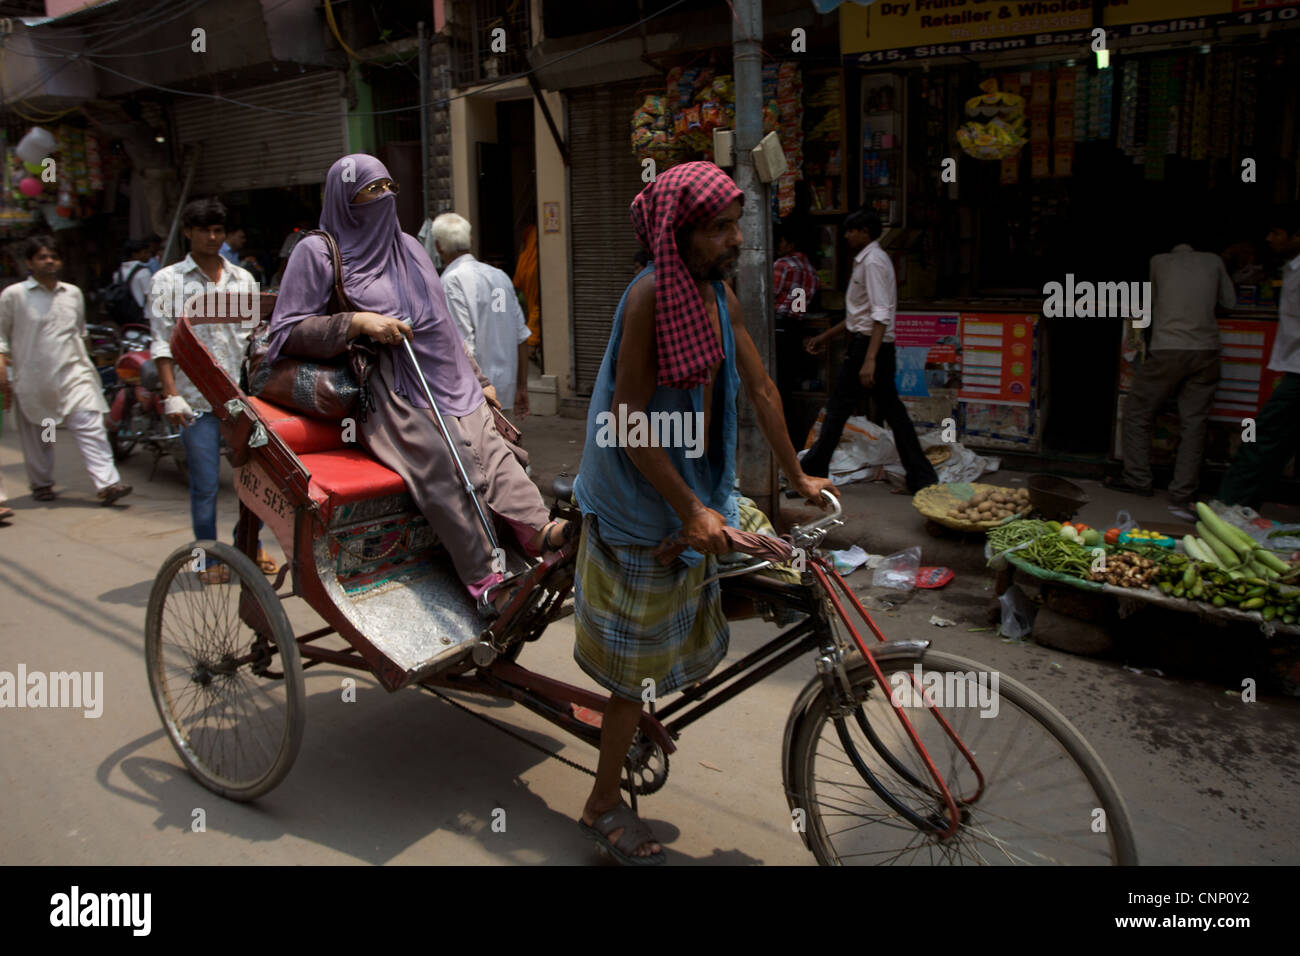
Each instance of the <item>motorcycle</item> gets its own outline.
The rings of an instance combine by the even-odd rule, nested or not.
[[[180,428],[169,423],[164,413],[160,379],[154,361],[150,358],[151,329],[141,325],[125,325],[120,331],[118,354],[112,370],[115,381],[106,387],[105,395],[109,405],[108,436],[115,460],[124,460],[139,443],[154,453],[154,470],[161,458],[170,455],[183,477],[188,478],[188,469]]]

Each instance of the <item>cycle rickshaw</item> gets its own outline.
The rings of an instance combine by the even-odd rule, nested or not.
[[[301,745],[305,720],[304,672],[323,663],[371,672],[384,688],[469,692],[513,701],[596,748],[605,695],[532,672],[516,662],[521,651],[566,612],[577,541],[535,563],[513,554],[509,571],[521,584],[507,612],[485,627],[398,476],[343,439],[342,427],[302,416],[244,394],[193,334],[192,323],[239,320],[188,316],[179,320],[171,342],[174,358],[212,405],[230,449],[241,509],[235,546],[202,540],[178,549],[162,563],[148,603],[145,650],[151,690],[165,729],[188,770],[206,787],[234,801],[259,798],[285,778]],[[724,598],[792,624],[755,650],[643,715],[626,763],[631,801],[661,788],[684,728],[798,658],[811,658],[810,679],[790,710],[781,745],[780,772],[794,828],[821,864],[1135,864],[1135,842],[1123,799],[1095,751],[1059,712],[1026,687],[975,662],[931,649],[929,641],[888,641],[833,566],[816,551],[839,511],[791,531],[792,552],[805,560],[798,585],[763,577],[764,560],[720,569]],[[272,584],[254,562],[258,518],[276,535],[288,560]],[[323,627],[295,636],[281,601],[298,596],[323,619]],[[229,566],[229,581],[213,584],[198,579],[201,556]],[[553,515],[576,518],[564,479],[558,480]],[[261,316],[269,315],[274,296],[262,295]],[[997,699],[986,707],[989,676]]]

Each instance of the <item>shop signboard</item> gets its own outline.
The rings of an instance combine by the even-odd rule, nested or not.
[[[959,333],[959,313],[935,313],[901,312],[895,316],[896,387],[913,423],[919,427],[940,427],[946,418],[956,418],[956,396],[960,378]]]
[[[1283,373],[1271,371],[1267,367],[1277,329],[1277,322],[1245,319],[1224,319],[1219,321],[1221,358],[1220,363],[1220,379],[1211,413],[1211,420],[1240,424],[1243,419],[1256,417],[1272,393]]]
[[[896,381],[897,393],[902,397],[928,398],[936,388],[948,388],[955,385],[959,366],[958,349],[958,313],[932,314],[901,312],[895,318]]]
[[[841,52],[847,65],[870,65],[1011,50],[1034,51],[1061,45],[1089,47],[1092,40],[1094,0],[883,0],[866,7],[848,3],[840,7]],[[1240,25],[1266,25],[1300,20],[1300,0],[1104,0],[1104,23],[1108,37],[1168,35]]]
[[[1036,316],[1032,314],[961,313],[961,385],[958,397],[964,402],[1029,406],[1032,396],[1034,335]]]

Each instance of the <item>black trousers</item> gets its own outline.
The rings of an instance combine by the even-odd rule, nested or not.
[[[875,402],[879,414],[891,430],[903,466],[906,472],[908,489],[913,493],[938,481],[937,474],[923,452],[905,407],[897,393],[895,383],[896,359],[893,343],[882,343],[877,355],[874,383],[869,390],[861,384],[859,376],[869,348],[870,336],[851,332],[848,347],[838,381],[830,393],[826,417],[817,441],[802,461],[803,472],[812,476],[826,477],[832,455],[839,442],[845,425],[862,396],[869,391]]]

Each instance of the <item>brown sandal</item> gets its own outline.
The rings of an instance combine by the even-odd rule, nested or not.
[[[52,486],[44,486],[44,487],[33,489],[32,494],[33,498],[38,501],[54,501],[58,496]]]
[[[231,578],[229,566],[224,565],[214,565],[198,572],[198,579],[205,585],[228,584]]]

